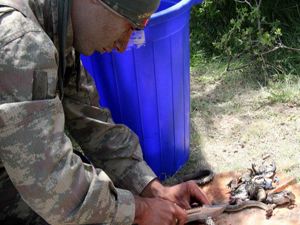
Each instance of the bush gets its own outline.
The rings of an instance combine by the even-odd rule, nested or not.
[[[300,29],[299,25],[300,19],[300,3],[296,0],[283,1],[277,0],[212,0],[207,0],[201,5],[192,9],[191,28],[191,44],[192,62],[200,56],[206,58],[210,58],[216,56],[228,57],[228,70],[245,68],[251,66],[252,68],[259,69],[267,74],[280,74],[291,73],[300,75],[300,48]],[[244,64],[236,68],[231,68],[231,62],[237,59]]]

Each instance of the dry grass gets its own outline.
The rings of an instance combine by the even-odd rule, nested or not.
[[[261,85],[261,79],[257,79],[260,75],[246,74],[241,72],[223,73],[225,65],[212,63],[204,67],[200,67],[192,69],[191,82],[191,152],[190,160],[175,176],[180,176],[183,174],[191,172],[196,168],[201,167],[211,167],[217,172],[244,169],[250,166],[252,162],[262,158],[263,155],[270,154],[275,161],[277,165],[278,170],[285,172],[289,175],[300,178],[300,120],[299,93],[300,87],[298,79],[289,79],[275,83],[270,83],[265,86]],[[172,178],[165,182],[172,182]]]

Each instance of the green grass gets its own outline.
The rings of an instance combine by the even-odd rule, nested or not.
[[[267,98],[269,99],[270,103],[289,103],[295,105],[299,105],[300,103],[300,78],[296,76],[290,75],[286,75],[284,79],[279,81],[273,82],[272,81],[268,87],[269,94],[271,95]]]
[[[267,98],[266,104],[287,103],[299,105],[300,101],[300,76],[292,74],[284,74],[266,75],[262,72],[251,66],[243,70],[237,70],[229,72],[226,72],[227,62],[219,59],[213,59],[209,62],[200,58],[200,55],[199,58],[194,58],[194,62],[192,63],[191,72],[195,82],[198,82],[200,86],[217,85],[221,92],[213,101],[224,101],[231,98],[237,94],[238,94],[239,90],[247,88],[258,89],[264,89],[268,97]],[[192,109],[198,108],[199,102],[192,100]],[[200,106],[207,107],[205,102],[200,102]],[[233,62],[233,65],[239,66],[240,62]]]

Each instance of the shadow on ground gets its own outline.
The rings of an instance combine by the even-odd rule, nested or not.
[[[252,105],[254,102],[249,99],[243,99],[243,96],[247,96],[251,93],[256,92],[262,88],[262,84],[266,83],[261,80],[257,79],[257,76],[250,75],[246,73],[234,73],[230,72],[232,73],[227,73],[217,79],[212,79],[211,83],[205,83],[201,82],[201,75],[194,73],[191,77],[191,121],[195,118],[200,116],[202,118],[205,131],[210,131],[213,127],[213,122],[215,117],[224,115],[233,114],[239,112],[241,108],[247,106],[248,103],[250,107],[261,107],[262,102],[260,105]]]

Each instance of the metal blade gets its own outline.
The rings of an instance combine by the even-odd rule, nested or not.
[[[224,205],[211,205],[213,206],[208,205],[204,205],[204,206],[188,210],[187,211],[188,214],[187,223],[195,221],[203,221],[207,219],[209,217],[215,217],[223,213],[226,207],[225,203]]]

